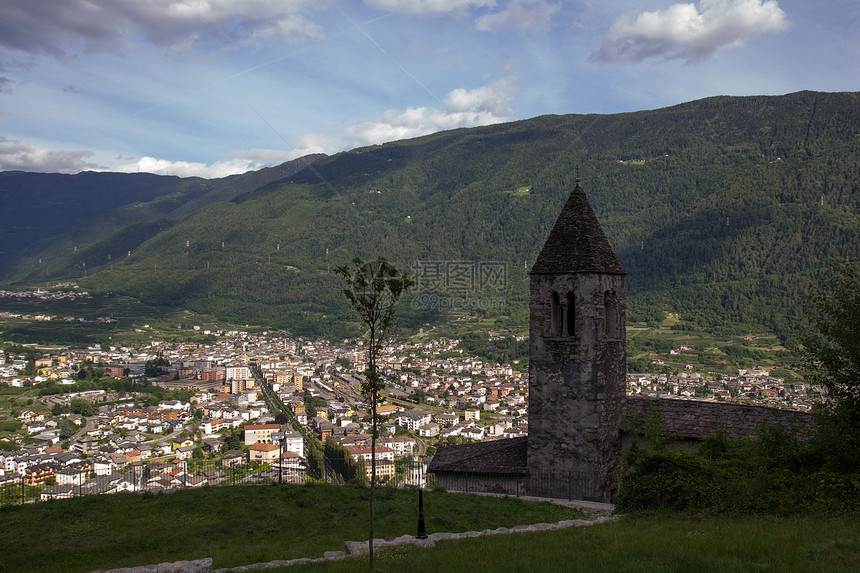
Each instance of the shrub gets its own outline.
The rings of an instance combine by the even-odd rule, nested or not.
[[[629,467],[630,471],[623,477],[622,486],[615,503],[623,510],[646,509],[698,510],[715,507],[721,494],[715,486],[714,473],[707,460],[694,451],[684,450],[659,450],[653,451],[639,450]]]

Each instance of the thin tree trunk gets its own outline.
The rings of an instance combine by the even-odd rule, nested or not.
[[[376,442],[376,424],[375,420],[376,406],[374,399],[372,407],[373,415],[374,415],[371,452],[371,471],[370,498],[370,520],[369,543],[369,550],[370,568],[372,572],[374,568],[374,555],[373,551],[374,531],[374,502],[375,492],[376,470],[375,450]]]
[[[375,454],[377,431],[377,407],[378,391],[376,363],[377,358],[375,329],[371,326],[370,335],[370,347],[369,352],[371,372],[371,389],[370,393],[371,401],[372,428],[371,441],[371,472],[370,495],[370,517],[369,540],[369,562],[371,573],[374,569],[374,552],[373,548],[374,534],[374,505],[376,473],[376,463]]]

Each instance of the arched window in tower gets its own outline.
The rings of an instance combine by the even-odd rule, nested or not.
[[[605,338],[618,338],[619,334],[618,303],[616,295],[614,291],[606,291],[604,297],[605,323]]]
[[[571,337],[575,336],[576,318],[576,313],[575,296],[573,292],[569,292],[566,297],[566,307],[564,331],[565,335]]]
[[[553,291],[551,303],[551,336],[562,336],[563,320],[563,311],[561,307],[561,301],[558,293],[554,292]]]

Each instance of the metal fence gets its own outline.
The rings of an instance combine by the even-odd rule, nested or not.
[[[281,464],[277,461],[269,463],[208,460],[177,460],[172,462],[136,463],[111,471],[84,469],[72,472],[59,467],[40,476],[29,475],[0,478],[0,506],[92,495],[109,494],[124,492],[162,492],[211,486],[234,486],[252,484],[285,483],[292,484],[321,483],[343,483],[343,479],[329,468],[334,467],[330,460],[326,460],[326,472],[318,478],[304,466]],[[425,462],[398,460],[395,475],[377,479],[377,483],[395,487],[432,486],[432,479],[429,485]]]
[[[518,496],[533,496],[573,500],[597,500],[603,497],[600,493],[596,477],[592,474],[569,471],[551,470],[536,470],[532,469],[526,472],[504,474],[498,473],[466,472],[431,474],[434,485],[450,491],[461,492],[494,493]]]
[[[324,473],[317,477],[304,466],[270,463],[209,460],[189,460],[135,464],[111,471],[82,470],[77,472],[58,472],[40,483],[31,476],[15,476],[0,482],[0,506],[92,495],[110,494],[121,492],[163,492],[214,486],[235,486],[253,484],[284,483],[288,484],[341,483],[347,481],[334,470],[339,460],[326,459]],[[393,487],[406,487],[441,488],[454,492],[497,493],[516,496],[534,496],[578,500],[601,500],[600,485],[594,475],[569,471],[539,470],[507,475],[495,473],[466,472],[435,475],[427,472],[427,463],[422,461],[396,460],[394,474],[377,477],[377,484]]]
[[[428,478],[432,480],[432,474],[428,475],[427,470],[428,462],[399,458],[392,460],[377,460],[377,483],[397,487],[428,487]],[[366,483],[370,481],[371,469],[369,461],[360,461],[356,462],[351,459],[332,457],[324,457],[324,475],[319,478],[331,482],[353,481],[356,476],[364,476],[360,480]]]

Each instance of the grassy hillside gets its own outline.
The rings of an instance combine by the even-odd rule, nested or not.
[[[546,116],[518,122],[448,132],[346,152],[316,161],[311,168],[200,210],[95,272],[89,264],[86,287],[138,297],[150,304],[183,307],[234,322],[279,327],[295,334],[345,336],[358,330],[329,269],[358,255],[369,259],[381,254],[403,268],[418,263],[443,263],[441,281],[440,299],[458,295],[460,304],[495,319],[497,327],[526,330],[527,270],[532,264],[579,173],[591,203],[628,275],[628,320],[656,324],[670,312],[679,314],[683,324],[723,333],[771,330],[786,340],[803,322],[806,289],[842,256],[860,254],[860,137],[860,94],[800,93],[776,97],[716,97],[658,110],[624,114]],[[406,299],[402,314],[407,328],[436,319],[443,307],[430,305],[417,294]],[[501,282],[482,283],[481,263],[502,263],[506,271]],[[452,273],[464,270],[473,274],[465,284]],[[430,283],[424,264],[416,278]],[[504,308],[483,308],[501,298]]]
[[[240,566],[266,561],[304,557],[321,557],[325,551],[342,551],[344,542],[366,539],[368,532],[368,491],[363,487],[319,485],[271,485],[208,488],[157,495],[123,494],[77,498],[0,509],[4,532],[0,539],[0,572],[78,572],[213,557],[215,568]],[[516,498],[502,499],[428,491],[425,496],[426,526],[429,531],[457,532],[581,518],[578,512],[546,502],[526,502]],[[379,537],[413,534],[417,531],[418,491],[381,488],[376,493],[375,533]]]
[[[856,520],[838,519],[775,520],[767,518],[701,518],[664,514],[644,516],[626,516],[618,523],[546,532],[483,537],[453,541],[440,541],[433,550],[408,546],[379,552],[375,559],[375,570],[385,573],[413,572],[419,573],[489,571],[500,572],[572,572],[576,573],[618,571],[652,573],[676,573],[694,571],[845,572],[855,571],[860,565],[860,547],[856,542],[860,527]],[[331,573],[367,571],[367,558],[353,558],[339,562],[298,566],[271,570],[281,573],[300,573],[323,570]]]
[[[0,538],[0,572],[79,572],[212,557],[214,568],[233,567],[282,559],[319,558],[325,552],[342,550],[344,541],[359,541],[367,536],[367,491],[361,488],[333,486],[283,486],[212,488],[151,496],[128,494],[89,497],[5,508],[0,512],[5,532]],[[860,565],[860,524],[853,518],[702,517],[682,514],[632,514],[610,524],[535,533],[519,533],[440,542],[432,550],[408,546],[376,551],[377,570],[386,572],[419,571],[710,571],[855,571]],[[428,533],[479,530],[576,518],[572,511],[547,503],[530,503],[514,498],[498,498],[425,491],[425,520]],[[417,492],[384,488],[377,493],[376,530],[380,537],[414,535],[417,528]],[[334,562],[278,569],[272,571],[367,571],[367,556]]]

